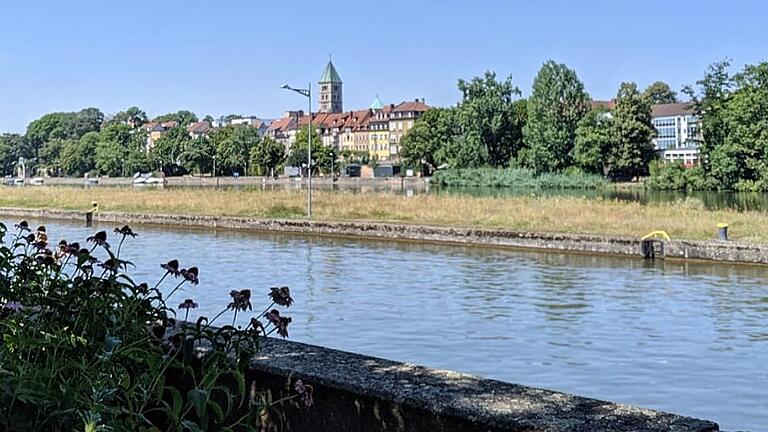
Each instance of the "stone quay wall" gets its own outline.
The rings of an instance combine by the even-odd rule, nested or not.
[[[507,432],[516,431],[539,432],[707,432],[720,430],[716,423],[673,414],[482,378],[462,373],[434,369],[310,345],[268,338],[250,364],[249,379],[255,379],[262,390],[270,390],[275,396],[284,394],[289,382],[298,379],[314,387],[314,406],[307,408],[302,405],[282,406],[285,430],[293,432],[424,432]]]
[[[399,241],[413,241],[570,252],[593,254],[605,254],[642,257],[642,240],[636,237],[524,232],[489,229],[459,228],[390,223],[289,220],[269,220],[245,217],[153,214],[122,212],[99,212],[94,217],[95,222],[132,225],[136,224],[279,232],[316,235],[355,237]],[[768,245],[716,240],[705,241],[672,240],[664,243],[665,257],[673,259],[702,260],[737,263],[768,264]],[[0,214],[18,218],[45,218],[78,221],[85,221],[84,211],[45,209],[0,208]]]

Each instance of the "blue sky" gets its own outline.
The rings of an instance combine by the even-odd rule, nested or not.
[[[110,114],[136,104],[152,115],[189,108],[201,116],[237,113],[273,118],[287,109],[304,108],[305,102],[297,95],[278,89],[285,82],[298,86],[318,79],[331,53],[344,83],[345,109],[366,108],[378,93],[385,103],[424,97],[430,105],[453,105],[457,100],[456,80],[460,77],[469,78],[490,69],[503,76],[510,74],[526,96],[541,63],[552,58],[575,69],[594,99],[611,98],[622,81],[635,81],[642,87],[655,80],[665,80],[676,89],[701,77],[708,63],[730,56],[736,66],[766,60],[768,1],[647,0],[573,1],[390,0],[386,2],[215,0],[103,2],[80,0],[5,1],[0,10],[0,131],[22,132],[30,121],[48,112],[95,106]]]

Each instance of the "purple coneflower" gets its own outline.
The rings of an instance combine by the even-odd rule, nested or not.
[[[198,307],[198,303],[195,302],[191,299],[186,299],[177,307],[180,309],[185,309],[189,310],[190,309],[194,309]]]
[[[107,235],[106,231],[100,231],[93,235],[94,236],[89,236],[86,240],[95,244],[95,245],[104,247],[109,249],[109,244],[107,241]]]
[[[164,264],[161,265],[161,268],[165,269],[167,273],[173,275],[174,277],[178,277],[180,273],[178,260],[174,259],[173,259]]]
[[[276,304],[287,307],[290,307],[293,302],[293,300],[290,294],[290,289],[286,286],[281,287],[274,287],[270,288],[270,292],[268,295],[272,300]]]
[[[232,298],[232,302],[228,306],[229,309],[236,310],[252,310],[252,305],[250,301],[251,295],[251,290],[247,289],[244,289],[239,291],[233,290],[229,293]]]
[[[188,269],[183,269],[180,273],[183,278],[188,281],[193,285],[197,285],[199,282],[199,271],[197,267],[191,267]]]
[[[137,234],[127,225],[125,225],[121,228],[115,228],[114,231],[117,234],[124,236],[136,237],[139,234]]]

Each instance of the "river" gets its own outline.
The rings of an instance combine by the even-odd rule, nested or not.
[[[176,228],[134,227],[140,235],[124,245],[124,256],[137,264],[135,279],[155,282],[162,274],[159,264],[175,257],[184,266],[199,265],[201,284],[176,295],[171,305],[191,297],[201,305],[195,314],[214,315],[227,304],[230,289],[253,288],[255,310],[267,306],[266,289],[276,285],[290,285],[296,304],[287,311],[294,318],[289,331],[293,340],[440,368],[456,370],[507,381],[643,406],[718,421],[724,430],[767,430],[768,422],[768,267],[672,261],[650,262],[632,258],[524,251],[460,246]],[[89,228],[69,223],[46,221],[51,239],[81,240],[98,229],[112,230],[112,225]]]

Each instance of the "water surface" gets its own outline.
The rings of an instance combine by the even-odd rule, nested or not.
[[[254,309],[267,307],[266,287],[289,284],[296,302],[289,310],[294,319],[290,329],[291,339],[370,355],[467,372],[501,380],[644,406],[714,420],[727,430],[768,430],[768,267],[676,262],[651,262],[630,258],[514,251],[500,249],[224,231],[135,227],[141,235],[124,246],[124,255],[138,265],[137,279],[155,281],[163,274],[158,264],[175,257],[185,266],[198,265],[201,270],[201,285],[184,289],[171,304],[190,296],[201,305],[195,312],[211,316],[227,305],[229,289],[253,288],[255,295]],[[83,239],[95,231],[75,224],[46,221],[51,238]],[[94,229],[113,229],[106,225]]]

